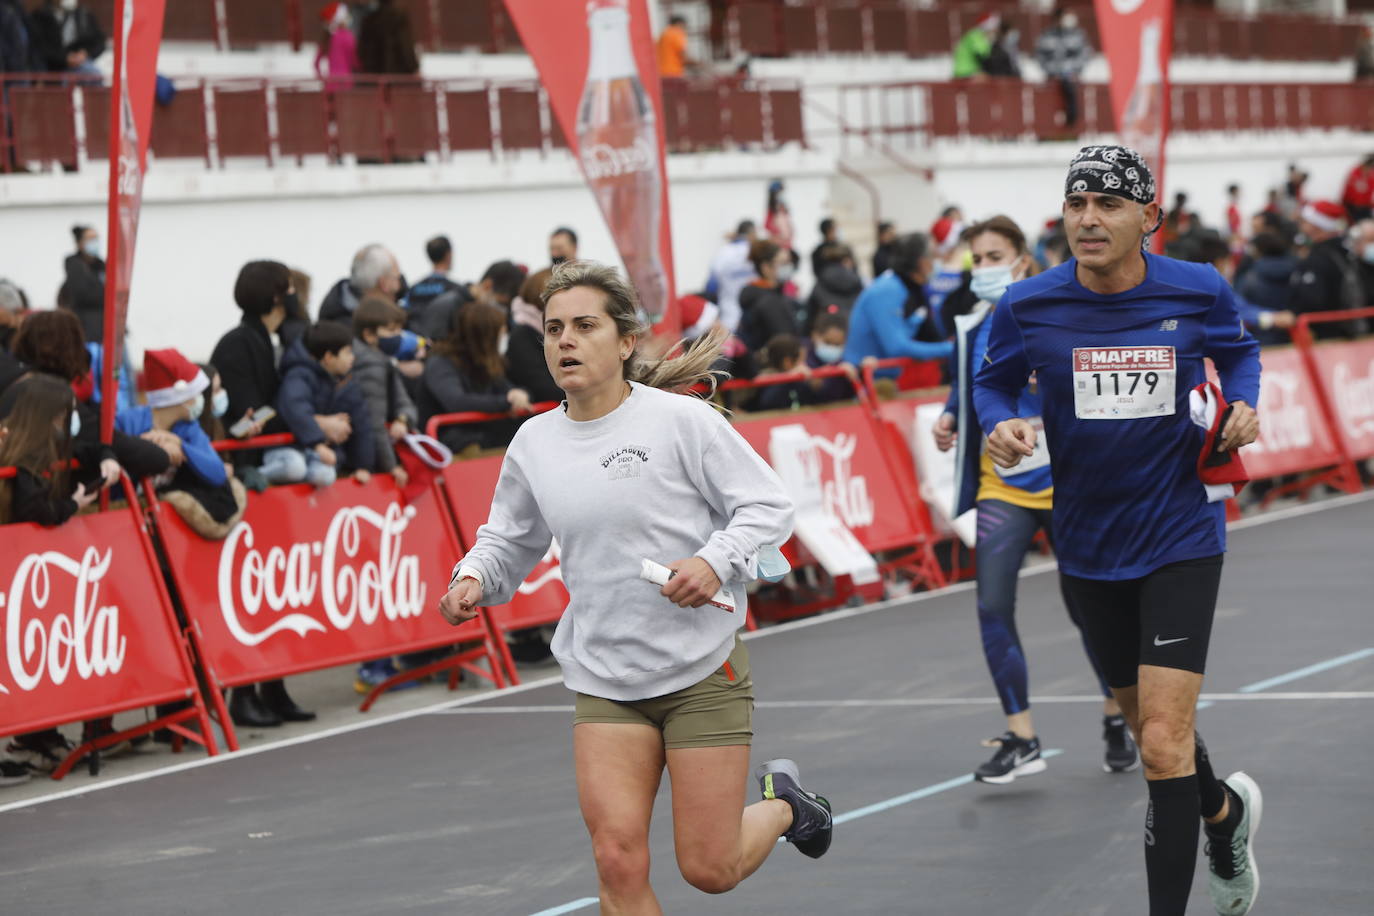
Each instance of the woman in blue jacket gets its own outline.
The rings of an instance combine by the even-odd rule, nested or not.
[[[958,436],[958,430],[980,430],[971,395],[973,377],[984,359],[991,322],[986,320],[1010,283],[1028,276],[1034,264],[1021,229],[1007,216],[995,216],[969,229],[973,256],[972,289],[980,300],[970,313],[955,318],[956,346],[949,400],[932,433],[941,451],[956,448],[954,517],[977,507],[977,597],[980,628],[985,657],[1007,720],[1008,731],[984,744],[998,748],[994,756],[975,771],[976,780],[1003,785],[1020,776],[1041,772],[1046,767],[1030,713],[1027,667],[1014,617],[1018,573],[1035,534],[1042,529],[1052,538],[1051,515],[1053,491],[1049,450],[1042,431],[1035,455],[1022,461],[1012,472],[997,468],[981,447],[982,435]],[[1123,773],[1138,767],[1138,757],[1126,723],[1103,678],[1100,667],[1089,648],[1087,654],[1104,696],[1104,739],[1106,743],[1104,770]],[[1040,416],[1040,397],[1033,379],[1020,396],[1022,416]]]

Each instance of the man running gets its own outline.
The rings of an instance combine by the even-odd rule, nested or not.
[[[1011,287],[993,313],[987,356],[974,384],[974,400],[993,462],[1008,469],[1034,453],[1036,429],[1017,413],[1018,396],[1034,371],[1041,391],[1046,436],[1053,445],[1054,523],[1064,597],[1074,611],[1137,738],[1149,790],[1145,846],[1150,916],[1181,916],[1186,909],[1197,854],[1199,813],[1206,824],[1212,903],[1223,916],[1249,913],[1259,886],[1251,848],[1263,805],[1257,784],[1241,771],[1219,781],[1193,728],[1225,550],[1224,502],[1211,502],[1197,471],[1205,433],[1190,419],[1189,392],[1205,380],[1204,357],[1212,358],[1231,406],[1216,446],[1218,460],[1257,438],[1258,344],[1244,331],[1231,290],[1213,269],[1146,253],[1142,248],[1161,220],[1153,176],[1138,152],[1119,146],[1092,146],[1081,149],[1069,167],[1062,213],[1073,259]]]

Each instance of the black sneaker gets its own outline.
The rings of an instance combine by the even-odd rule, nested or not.
[[[39,732],[15,736],[6,749],[7,753],[21,764],[25,764],[32,771],[42,773],[52,773],[66,758],[75,746],[55,729],[50,729]]]
[[[977,768],[974,774],[975,780],[991,784],[1009,784],[1017,777],[1043,772],[1046,768],[1046,763],[1041,755],[1041,747],[1038,737],[1023,739],[1009,731],[1002,735],[982,742],[987,747],[1000,746],[992,758]]]
[[[1136,770],[1140,764],[1137,748],[1126,722],[1123,716],[1108,716],[1103,719],[1103,737],[1106,747],[1103,766],[1106,773],[1122,773]]]
[[[789,759],[781,758],[766,762],[755,769],[754,774],[759,781],[764,799],[780,799],[786,801],[793,810],[793,823],[783,837],[805,855],[817,859],[829,849],[832,840],[833,824],[831,804],[826,798],[803,790],[799,783],[799,771],[796,763]]]
[[[0,760],[0,786],[10,786],[27,782],[31,777],[31,772],[28,766],[13,760]]]

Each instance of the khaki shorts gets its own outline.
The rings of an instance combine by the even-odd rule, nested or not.
[[[663,696],[636,701],[618,701],[577,693],[574,723],[642,724],[654,727],[662,732],[665,748],[670,749],[740,745],[750,745],[752,737],[753,686],[746,647],[737,634],[734,647],[723,666],[698,683]]]

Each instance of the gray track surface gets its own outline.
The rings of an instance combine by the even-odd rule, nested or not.
[[[570,704],[562,686],[547,686],[462,707],[170,774],[0,815],[0,911],[33,914],[441,914],[524,916],[596,895],[595,871],[576,804],[568,711],[491,713],[495,708]],[[1145,795],[1140,774],[1110,776],[1101,772],[1100,708],[1088,701],[1039,704],[1034,713],[1045,746],[1064,749],[1045,772],[1004,788],[964,785],[839,826],[830,855],[816,862],[781,846],[758,873],[724,898],[705,896],[684,883],[674,865],[666,778],[653,833],[654,884],[669,914],[1018,914],[1022,916],[1083,916],[1145,913],[1141,830]],[[776,707],[775,701],[990,697],[970,591],[961,590],[750,641],[758,694],[754,759],[788,755],[800,761],[804,780],[844,813],[966,774],[989,753],[977,742],[1004,729],[1000,710],[993,705]],[[1311,916],[1369,913],[1374,879],[1374,785],[1364,770],[1374,746],[1369,699],[1220,700],[1198,714],[1220,774],[1246,768],[1265,790],[1264,825],[1256,845],[1264,891],[1254,913]],[[1373,503],[1363,502],[1233,533],[1205,690],[1220,693],[1374,645]],[[1019,620],[1036,696],[1091,695],[1095,686],[1049,573],[1022,579]],[[1374,691],[1374,655],[1301,678],[1272,691]],[[1190,913],[1210,913],[1201,856]]]

